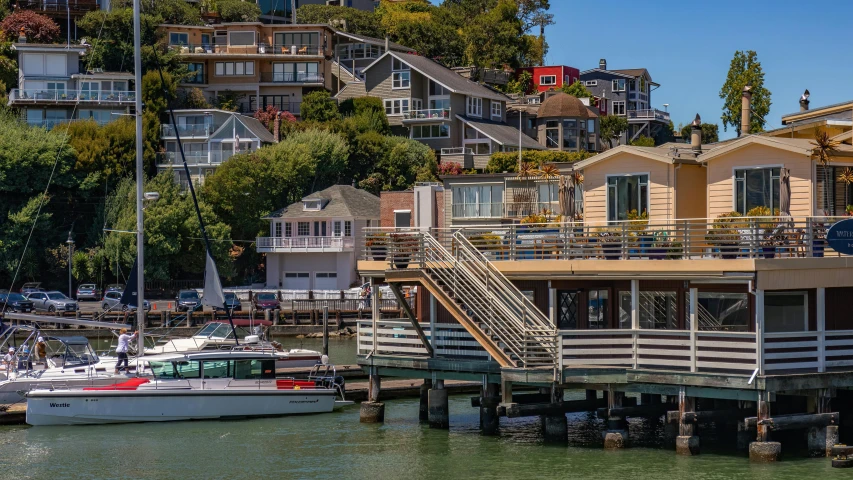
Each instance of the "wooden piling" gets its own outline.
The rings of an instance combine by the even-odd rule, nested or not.
[[[604,435],[604,449],[617,449],[626,448],[628,441],[628,425],[624,418],[613,415],[608,415],[608,429]],[[625,396],[624,392],[614,391],[612,387],[608,387],[608,409],[611,410],[622,407]]]
[[[681,455],[696,455],[700,454],[699,438],[696,434],[697,425],[693,422],[685,421],[685,418],[688,413],[695,413],[696,409],[696,398],[684,395],[684,389],[682,389],[679,398],[679,434],[676,440],[676,454]]]
[[[428,407],[428,397],[429,391],[432,387],[432,379],[425,379],[420,387],[419,422],[423,424],[427,424],[429,420]]]
[[[770,405],[768,400],[769,394],[766,392],[760,392],[757,404],[757,419],[756,423],[757,433],[755,442],[750,443],[749,448],[749,457],[750,461],[758,463],[768,463],[777,461],[781,452],[781,443],[769,441],[770,429],[770,424],[766,422],[770,417]]]
[[[497,409],[500,402],[500,388],[499,384],[491,383],[485,380],[481,393],[479,409],[480,417],[480,428],[482,434],[488,436],[497,435],[499,432],[499,417]]]
[[[438,379],[428,393],[428,422],[430,428],[441,429],[449,429],[449,414],[448,393],[444,386],[444,380]]]

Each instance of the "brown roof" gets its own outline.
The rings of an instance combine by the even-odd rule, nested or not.
[[[609,70],[611,71],[637,77],[643,76],[645,74],[651,81],[651,77],[646,68],[642,68],[638,69],[629,69]]]
[[[540,104],[538,114],[538,118],[595,118],[598,116],[593,112],[576,97],[563,93],[550,96],[550,97]]]

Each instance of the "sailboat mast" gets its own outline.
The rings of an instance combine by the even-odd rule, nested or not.
[[[144,264],[143,260],[144,246],[143,223],[143,182],[144,178],[143,165],[143,133],[142,74],[140,0],[133,0],[134,59],[135,89],[136,163],[137,196],[136,201],[137,260],[138,264],[137,275],[137,285],[138,291],[136,312],[137,316],[138,341],[137,358],[144,354],[144,329],[146,312],[144,306]]]

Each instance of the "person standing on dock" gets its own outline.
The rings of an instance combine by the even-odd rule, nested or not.
[[[3,357],[3,362],[6,368],[7,378],[12,372],[12,371],[17,369],[17,359],[15,353],[15,349],[12,347],[10,347],[7,354]]]
[[[371,293],[370,284],[366,282],[362,287],[361,293],[360,294],[363,300],[359,308],[359,311],[365,310],[369,308],[371,299]]]
[[[137,333],[135,330],[132,335],[128,335],[126,327],[120,330],[120,335],[118,339],[118,345],[116,349],[118,360],[115,370],[115,374],[119,374],[122,367],[121,368],[123,362],[125,370],[129,370],[127,351],[128,353],[129,343],[136,338]]]

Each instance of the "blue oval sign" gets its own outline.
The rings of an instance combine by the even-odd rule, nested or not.
[[[853,255],[853,219],[844,219],[832,225],[826,235],[826,239],[830,247],[837,252],[847,255]]]

